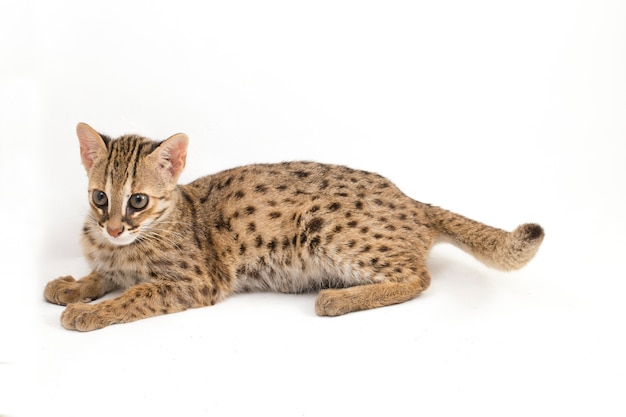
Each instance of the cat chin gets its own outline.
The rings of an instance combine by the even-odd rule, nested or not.
[[[104,233],[104,235],[108,242],[116,246],[124,246],[128,245],[132,243],[136,240],[136,237],[128,234],[116,237],[111,236],[106,233]]]

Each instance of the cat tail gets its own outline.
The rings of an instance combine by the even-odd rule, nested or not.
[[[486,225],[438,207],[427,205],[425,210],[429,220],[430,226],[438,232],[437,240],[451,243],[469,253],[488,266],[497,269],[506,271],[520,269],[533,258],[544,238],[544,230],[540,225],[532,223],[523,224],[510,232]]]

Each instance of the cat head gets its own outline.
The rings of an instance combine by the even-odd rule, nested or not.
[[[171,194],[185,165],[188,141],[188,137],[180,132],[161,142],[156,142],[136,135],[126,135],[116,139],[111,139],[97,132],[87,124],[79,123],[77,127],[81,158],[89,178],[88,197],[92,211],[87,224],[91,237],[115,245],[127,245],[134,242],[149,230],[150,225],[163,216],[171,206]]]

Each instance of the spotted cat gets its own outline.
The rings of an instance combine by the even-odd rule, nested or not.
[[[134,134],[112,139],[81,123],[77,127],[82,162],[89,176],[88,196],[91,208],[82,231],[82,247],[93,272],[77,281],[68,275],[49,282],[45,289],[45,298],[50,302],[67,306],[61,316],[62,325],[68,329],[87,331],[158,315],[212,305],[237,292],[270,290],[291,293],[320,290],[315,303],[315,312],[321,316],[331,316],[403,302],[414,298],[429,286],[431,278],[424,264],[433,243],[443,240],[454,243],[489,266],[503,270],[522,268],[534,256],[544,237],[543,229],[537,224],[524,224],[509,233],[407,197],[388,180],[377,174],[341,166],[305,162],[247,165],[201,178],[187,185],[176,185],[186,161],[188,137],[179,133],[160,143]],[[116,289],[125,290],[119,297],[92,304],[88,303]]]

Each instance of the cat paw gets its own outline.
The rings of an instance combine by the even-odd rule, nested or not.
[[[71,303],[82,302],[88,302],[92,299],[84,298],[80,290],[81,284],[72,277],[70,276],[65,276],[49,282],[45,287],[44,294],[45,299],[50,302],[61,305],[67,305]]]
[[[61,316],[61,323],[63,327],[69,330],[88,331],[99,329],[106,326],[99,314],[97,306],[83,303],[75,303],[73,304],[69,304],[63,312]]]
[[[345,290],[324,289],[320,292],[315,302],[315,310],[317,315],[322,316],[338,316],[353,311],[350,307],[345,295]]]

